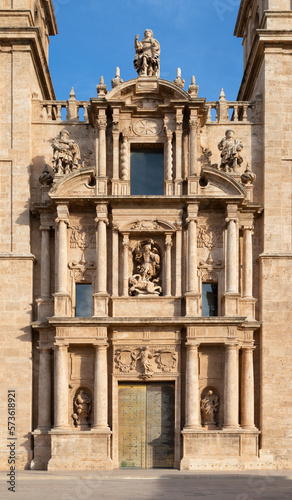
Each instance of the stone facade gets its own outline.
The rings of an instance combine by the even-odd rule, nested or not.
[[[160,45],[148,28],[141,42],[135,37],[135,79],[123,83],[118,67],[110,91],[101,78],[95,99],[77,101],[73,88],[67,101],[56,101],[47,64],[47,37],[56,33],[57,29],[51,0],[13,2],[2,2],[1,19],[1,158],[0,162],[1,272],[1,397],[6,402],[8,390],[16,390],[17,467],[40,469],[110,469],[133,464],[148,467],[165,465],[186,470],[219,469],[286,468],[292,466],[291,417],[291,278],[291,113],[290,67],[292,18],[290,0],[242,0],[234,34],[243,38],[245,70],[237,101],[229,102],[222,90],[218,101],[209,102],[199,96],[194,76],[186,91],[179,69],[174,83],[159,78]],[[154,151],[164,162],[155,170],[147,163],[152,193],[133,194],[133,153],[142,151],[147,162]],[[0,428],[0,469],[7,469],[7,425]],[[157,411],[168,416],[167,437],[162,445],[151,421],[163,422]],[[135,463],[132,439],[145,458]],[[1,405],[1,422],[6,422],[7,406]],[[146,430],[142,437],[135,429],[134,420]],[[163,181],[160,195],[155,190],[161,173]],[[84,119],[79,118],[80,109],[84,109]],[[68,113],[63,121],[62,108]]]

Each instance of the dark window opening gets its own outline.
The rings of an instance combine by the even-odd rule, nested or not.
[[[218,284],[216,283],[203,283],[202,286],[202,317],[218,316]]]
[[[131,149],[131,195],[164,195],[164,177],[163,154],[163,148],[159,145],[155,146],[155,145],[140,147],[133,145]]]
[[[88,317],[92,316],[92,285],[90,284],[76,284],[76,305],[75,316],[78,317]]]

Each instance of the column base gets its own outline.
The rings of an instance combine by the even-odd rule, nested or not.
[[[54,316],[59,317],[71,317],[71,307],[72,309],[71,300],[69,294],[61,293],[57,293],[53,294],[54,298]]]
[[[123,196],[130,195],[130,181],[128,180],[113,179],[112,182],[112,195],[121,196],[119,195]]]
[[[34,437],[34,457],[30,464],[30,470],[47,470],[49,460],[51,459],[51,437],[49,434],[49,430],[45,431],[45,429],[36,429],[32,434]]]
[[[93,294],[93,316],[96,317],[107,317],[108,315],[109,295],[106,293],[97,293]]]
[[[190,195],[195,195],[199,193],[199,182],[200,178],[196,175],[191,175],[193,176],[189,176],[187,182],[187,194]]]
[[[51,437],[51,458],[48,464],[48,470],[113,470],[113,465],[110,454],[111,444],[111,431],[102,432],[94,430],[82,431],[71,430],[60,434],[50,433]]]
[[[174,194],[178,196],[181,196],[183,193],[183,179],[176,179],[175,181],[174,190]]]
[[[166,181],[164,182],[165,188],[165,195],[172,196],[174,193],[174,189],[173,182],[171,181]]]
[[[185,294],[186,308],[186,316],[201,316],[200,303],[201,298],[201,294],[192,292],[188,292]]]
[[[258,441],[259,431],[247,431],[240,428],[224,430],[206,430],[202,427],[201,430],[191,432],[190,430],[182,430],[183,444],[183,456],[180,465],[180,470],[246,470],[260,468],[260,462],[258,458]]]
[[[48,317],[49,317],[53,316],[54,312],[54,300],[51,298],[40,298],[36,300],[37,306],[37,315],[38,321],[43,321]]]
[[[239,306],[240,293],[230,292],[226,292],[223,297],[222,299],[223,313],[224,316],[238,316],[240,315]]]
[[[239,299],[239,312],[240,316],[246,316],[248,321],[249,320],[254,320],[255,318],[255,305],[257,301],[258,300],[251,297],[245,297]]]
[[[106,195],[108,190],[107,188],[108,182],[108,177],[103,177],[101,176],[96,178],[96,194],[99,195]]]

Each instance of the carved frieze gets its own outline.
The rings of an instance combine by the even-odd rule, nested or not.
[[[160,346],[153,347],[147,346],[138,347],[136,346],[129,346],[125,347],[116,347],[114,355],[115,370],[121,373],[137,372],[148,377],[158,372],[177,372],[178,366],[178,354],[176,351],[175,347],[169,346],[170,347]]]
[[[141,136],[155,136],[160,134],[162,130],[162,124],[163,123],[158,120],[151,119],[151,120],[144,119],[142,120],[136,121],[133,125],[133,130],[136,135]]]
[[[79,248],[83,250],[86,248],[94,249],[96,245],[95,240],[96,239],[95,232],[95,227],[93,226],[82,227],[78,226],[72,226],[71,230],[70,241],[70,248]]]

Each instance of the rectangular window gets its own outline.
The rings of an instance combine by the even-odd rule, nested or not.
[[[75,316],[78,317],[88,317],[92,316],[92,285],[90,284],[76,284],[76,305]]]
[[[218,284],[216,283],[203,283],[202,286],[202,317],[218,316]]]
[[[141,146],[132,145],[131,152],[131,195],[164,195],[164,177],[163,154],[163,149],[161,145],[154,145],[139,147]]]

